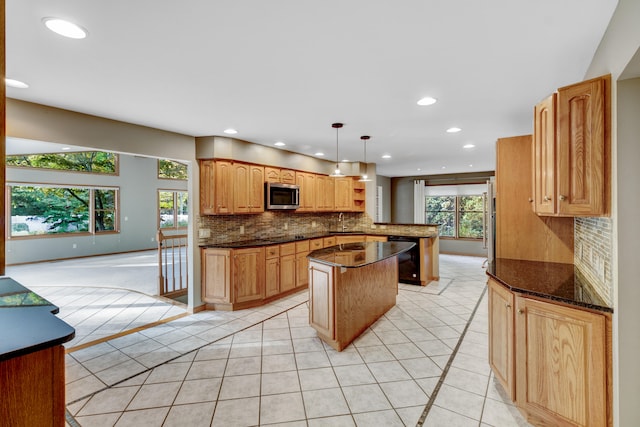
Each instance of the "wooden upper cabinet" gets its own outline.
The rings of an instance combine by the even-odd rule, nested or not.
[[[333,178],[325,175],[317,175],[315,179],[316,189],[316,211],[333,211],[335,208],[335,183]]]
[[[556,101],[557,95],[553,94],[535,106],[534,113],[533,175],[533,193],[532,200],[534,211],[539,214],[549,214],[553,215],[556,211],[555,182],[556,152]]]
[[[366,187],[365,183],[354,179],[352,182],[353,187],[352,200],[352,210],[359,212],[365,212],[365,197]]]
[[[215,183],[216,203],[216,214],[229,214],[233,213],[233,202],[234,198],[233,189],[233,164],[229,161],[216,161]]]
[[[239,163],[233,163],[234,205],[233,213],[258,213],[264,211],[264,167],[256,165]]]
[[[265,174],[265,182],[281,182],[281,171],[279,168],[269,167],[268,166],[264,168]]]
[[[315,181],[316,175],[312,173],[302,172],[295,172],[296,179],[296,183],[299,187],[300,191],[299,202],[300,200],[299,207],[295,212],[311,212],[315,211],[316,207],[315,203],[316,195]]]
[[[557,94],[546,99],[534,108],[534,138],[533,193],[534,211],[540,215],[569,216],[605,216],[610,214],[610,95],[610,76],[605,76],[557,89]]]
[[[288,169],[281,169],[280,172],[280,182],[288,184],[295,184],[296,182],[295,171]]]
[[[335,182],[335,211],[351,211],[353,207],[353,179],[350,177],[345,177],[343,178],[334,178]]]
[[[582,216],[609,214],[610,200],[610,107],[609,100],[610,76],[605,76],[562,88],[558,90],[558,124],[557,177],[558,211],[559,215]]]
[[[206,215],[215,214],[215,187],[214,183],[215,177],[215,161],[211,160],[199,160],[200,188],[200,213]]]

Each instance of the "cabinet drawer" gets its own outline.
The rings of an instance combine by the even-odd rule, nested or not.
[[[296,253],[304,252],[308,252],[309,250],[309,240],[303,240],[305,241],[301,241],[295,242],[295,247]]]
[[[295,254],[296,250],[296,243],[288,243],[284,244],[280,244],[280,256],[283,256]]]
[[[336,244],[336,237],[325,237],[323,240],[323,245],[326,249],[326,247],[335,246]]]
[[[266,256],[265,254],[266,259],[276,258],[280,256],[280,247],[279,245],[275,245],[273,246],[268,246],[265,251]]]
[[[309,241],[309,250],[312,251],[323,248],[323,239],[314,239]]]

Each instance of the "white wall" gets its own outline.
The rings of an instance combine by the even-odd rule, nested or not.
[[[119,175],[110,175],[64,172],[10,167],[6,168],[6,179],[8,184],[14,183],[29,184],[29,183],[98,186],[106,186],[119,188],[119,206],[120,232],[79,236],[70,235],[21,239],[6,238],[6,261],[8,265],[15,264],[131,251],[155,248],[157,243],[155,238],[158,225],[157,220],[157,189],[187,190],[187,181],[163,180],[157,178],[157,159],[153,158],[127,155],[119,155]]]
[[[626,81],[618,81],[623,74],[628,78],[631,71],[640,69],[638,62],[630,62],[636,55],[640,46],[640,0],[619,0],[616,10],[585,77],[590,78],[608,73],[612,74],[612,212],[614,231],[613,259],[614,307],[613,321],[614,421],[616,426],[634,426],[640,424],[640,406],[637,401],[640,394],[640,333],[638,329],[640,322],[640,311],[637,306],[640,301],[640,288],[637,283],[640,276],[640,264],[637,259],[640,239],[640,231],[637,220],[640,203],[637,185],[640,180],[640,170],[637,165],[640,160],[640,121],[640,91],[637,79]]]

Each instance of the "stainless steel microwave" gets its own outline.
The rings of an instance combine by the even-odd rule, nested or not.
[[[295,209],[299,208],[299,186],[297,185],[270,182],[266,182],[265,185],[265,209],[272,210]]]

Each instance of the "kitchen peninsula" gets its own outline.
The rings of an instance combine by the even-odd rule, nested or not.
[[[310,325],[315,329],[322,340],[338,351],[342,350],[380,317],[396,304],[396,296],[398,292],[398,255],[411,249],[415,244],[407,242],[362,242],[334,246],[314,251],[309,254],[309,309]]]

